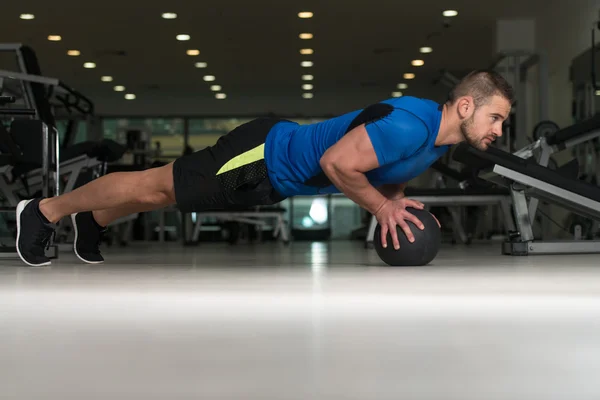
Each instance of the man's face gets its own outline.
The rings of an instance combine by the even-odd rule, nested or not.
[[[491,100],[486,104],[478,107],[470,117],[461,123],[461,131],[467,142],[474,147],[480,150],[485,151],[493,141],[502,136],[502,123],[508,118],[511,107],[509,102],[501,96],[493,96]]]

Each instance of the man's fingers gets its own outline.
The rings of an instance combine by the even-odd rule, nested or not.
[[[387,248],[387,238],[388,228],[387,224],[380,224],[381,228],[381,240],[382,246],[383,248]]]
[[[407,238],[410,243],[414,242],[414,236],[408,224],[403,220],[400,220],[398,224],[404,232]]]
[[[404,216],[405,219],[410,221],[414,224],[421,230],[425,229],[424,228],[424,226],[422,222],[413,214],[409,212],[406,212]]]
[[[439,227],[441,228],[441,225],[439,221],[435,216],[436,215],[431,214],[436,221]]]
[[[416,200],[410,199],[405,199],[405,203],[406,207],[409,207],[413,208],[422,209],[424,208],[424,204]]]
[[[389,227],[389,231],[392,238],[392,243],[394,247],[397,251],[400,247],[395,221],[391,220],[393,221],[388,222],[390,226]]]

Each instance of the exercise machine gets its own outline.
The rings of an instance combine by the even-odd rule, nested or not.
[[[579,215],[597,220],[600,220],[600,191],[599,187],[566,175],[561,170],[554,170],[539,163],[535,157],[524,157],[491,147],[485,152],[476,149],[466,143],[462,143],[457,148],[453,156],[455,160],[468,165],[485,163],[489,165],[478,173],[481,178],[510,189],[513,207],[514,218],[517,228],[503,244],[502,253],[508,255],[594,253],[600,252],[600,241],[586,240],[571,240],[551,241],[535,240],[532,228],[531,202],[527,203],[529,198],[546,201],[561,206],[570,211]],[[576,136],[583,131],[572,127],[567,130],[559,131],[554,135],[556,140],[567,133]],[[563,141],[561,146],[565,146],[568,141]]]

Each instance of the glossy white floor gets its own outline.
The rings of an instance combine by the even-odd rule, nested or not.
[[[204,245],[193,249],[173,245],[142,244],[106,250],[107,263],[97,266],[81,265],[74,256],[65,254],[49,268],[32,269],[3,259],[0,265],[0,399],[262,399],[391,399],[489,399],[600,399],[600,265],[598,256],[507,257],[499,255],[499,245],[467,248],[443,248],[432,266],[417,268],[392,268],[381,265],[373,251],[365,251],[359,243],[336,242],[329,244],[296,243],[289,247],[272,244],[250,246]]]

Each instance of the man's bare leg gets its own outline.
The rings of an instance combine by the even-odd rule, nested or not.
[[[109,174],[94,180],[89,183],[70,192],[59,196],[45,199],[40,202],[39,208],[41,212],[51,223],[55,223],[65,216],[80,212],[111,209],[127,207],[129,213],[162,207],[165,204],[171,204],[175,202],[173,179],[173,162],[164,166],[136,172],[118,172]]]
[[[32,266],[50,265],[50,260],[44,255],[44,250],[54,230],[54,224],[64,217],[75,214],[77,239],[75,245],[75,251],[78,257],[86,262],[95,263],[104,261],[99,252],[99,246],[102,230],[100,224],[107,224],[116,218],[136,212],[152,210],[175,203],[173,175],[173,163],[164,166],[137,172],[122,172],[109,174],[95,180],[71,192],[59,196],[46,199],[36,199],[21,201],[17,207],[17,248],[19,255],[24,262]],[[94,219],[90,211],[97,211],[99,222]]]
[[[93,217],[97,224],[102,227],[106,227],[112,222],[118,219],[132,214],[157,210],[174,204],[169,197],[165,197],[165,201],[159,204],[137,205],[127,205],[119,207],[100,210],[96,210],[92,212]]]

